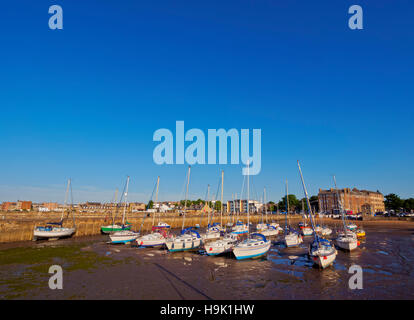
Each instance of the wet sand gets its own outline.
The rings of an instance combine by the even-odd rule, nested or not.
[[[106,235],[36,243],[28,242],[0,244],[0,299],[7,299],[359,299],[414,299],[414,226],[412,222],[395,223],[387,223],[363,224],[368,236],[362,242],[360,247],[351,253],[340,251],[333,266],[323,270],[314,269],[307,255],[307,247],[312,238],[306,236],[304,243],[298,248],[285,248],[276,237],[266,258],[255,260],[238,261],[231,256],[219,257],[209,257],[198,252],[170,253],[163,249],[138,248],[127,245],[108,245]],[[51,290],[48,286],[48,268],[53,264],[61,265],[63,269],[63,290]],[[363,268],[363,290],[349,290],[348,283],[350,276],[347,269],[355,263]]]

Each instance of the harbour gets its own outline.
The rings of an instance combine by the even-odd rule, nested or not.
[[[108,245],[108,235],[81,236],[55,241],[26,241],[0,244],[0,298],[5,299],[168,299],[174,300],[187,299],[347,299],[413,299],[414,277],[414,221],[389,221],[360,221],[367,233],[367,237],[356,250],[349,252],[339,250],[337,257],[332,266],[321,271],[314,267],[308,256],[308,247],[313,237],[304,237],[303,243],[294,248],[286,248],[282,242],[282,234],[274,237],[268,254],[258,259],[240,261],[229,255],[210,257],[201,250],[170,253],[166,249],[154,248],[139,248],[133,245]],[[49,266],[55,264],[63,266],[64,290],[50,290],[48,286]],[[347,273],[352,264],[360,265],[363,270],[363,290],[349,290],[348,281],[352,274]],[[327,219],[326,224],[334,228],[339,222]]]

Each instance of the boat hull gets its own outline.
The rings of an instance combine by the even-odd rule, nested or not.
[[[120,231],[112,234],[110,236],[111,243],[116,244],[121,244],[121,243],[125,244],[133,241],[137,239],[139,235],[138,233],[135,233],[131,231],[123,232],[125,231]]]
[[[270,241],[267,241],[265,244],[253,247],[244,247],[236,246],[233,248],[233,252],[237,260],[242,260],[247,259],[258,258],[263,256],[267,254],[269,250],[271,245]]]
[[[284,242],[287,248],[288,247],[294,247],[298,246],[302,243],[303,243],[302,237],[298,235],[288,235],[284,237]]]
[[[357,248],[358,246],[358,242],[357,240],[347,241],[339,240],[337,239],[336,241],[336,245],[341,249],[349,251],[351,251]]]
[[[336,258],[337,253],[336,252],[329,255],[323,256],[325,255],[318,255],[312,256],[312,260],[314,264],[315,265],[319,268],[325,269],[327,267],[331,265],[332,265]]]
[[[108,234],[124,230],[130,230],[131,228],[131,226],[126,226],[123,228],[119,225],[110,225],[108,226],[102,226],[101,228],[101,232],[105,234]]]
[[[34,230],[33,237],[34,240],[47,239],[56,239],[61,238],[70,237],[76,232],[76,228],[53,228],[53,229],[49,231],[45,230]]]
[[[173,252],[187,251],[199,248],[201,246],[202,242],[201,238],[198,239],[193,241],[174,241],[176,240],[170,241],[166,241],[165,244],[168,250],[168,251]]]
[[[305,236],[311,236],[313,234],[313,230],[311,228],[305,227],[301,229],[302,234]]]

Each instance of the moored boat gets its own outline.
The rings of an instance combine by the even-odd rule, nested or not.
[[[165,244],[166,240],[166,235],[159,232],[154,232],[149,234],[139,237],[135,239],[136,243],[139,247],[157,247],[162,246]]]
[[[185,251],[199,248],[202,243],[201,237],[198,232],[194,230],[190,227],[191,228],[184,229],[179,236],[173,237],[166,239],[165,244],[169,252],[174,252]]]
[[[121,230],[123,231],[118,231],[113,233],[109,235],[111,243],[114,244],[118,244],[122,243],[125,244],[131,242],[135,240],[139,237],[139,233],[129,230]]]
[[[234,247],[238,240],[236,235],[232,234],[227,234],[223,239],[217,240],[204,245],[205,251],[207,255],[213,256],[228,253],[232,251]]]
[[[337,251],[329,240],[323,239],[316,235],[316,240],[311,243],[309,250],[309,254],[314,264],[323,269],[331,265],[335,260],[337,255]]]
[[[59,222],[49,222],[45,224],[47,225],[41,226],[35,226],[33,233],[33,241],[45,239],[51,240],[70,237],[76,232],[76,225],[74,213],[72,211],[73,222],[73,227],[69,228],[67,227],[63,227],[64,218],[64,214],[66,210],[66,206],[69,192],[70,191],[72,200],[72,192],[71,181],[69,178],[67,186],[64,204],[65,210],[62,211],[61,218]],[[73,203],[71,203],[69,212],[71,211]]]
[[[125,230],[129,230],[131,229],[131,225],[127,222],[126,225],[123,226],[119,224],[115,224],[104,226],[101,227],[101,232],[105,234],[108,234],[113,233],[119,231]]]
[[[314,239],[309,248],[309,255],[314,265],[318,266],[318,267],[323,269],[333,264],[337,256],[337,252],[335,248],[330,241],[319,237],[314,230],[315,226],[313,219],[313,216],[308,194],[306,188],[301,169],[299,161],[297,162],[303,188],[309,211],[309,216],[314,235]]]
[[[249,238],[239,243],[233,248],[233,252],[237,260],[241,260],[261,257],[267,254],[269,250],[271,245],[270,241],[266,239],[266,237],[258,233],[253,233],[251,238]]]

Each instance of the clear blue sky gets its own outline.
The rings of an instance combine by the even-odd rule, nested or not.
[[[75,201],[110,201],[115,188],[121,188],[127,175],[131,176],[131,201],[147,201],[157,177],[161,176],[160,201],[182,197],[186,167],[182,165],[160,166],[153,163],[153,132],[159,128],[175,129],[175,120],[184,120],[186,128],[262,129],[262,172],[252,180],[257,194],[266,186],[269,200],[279,200],[284,193],[284,180],[288,179],[291,192],[303,197],[295,160],[300,159],[309,192],[316,195],[318,188],[332,188],[332,174],[336,174],[339,186],[379,190],[385,194],[393,192],[405,197],[413,197],[414,161],[413,137],[414,5],[413,1],[331,1],[167,1],[32,1],[4,1],[0,15],[0,97],[1,115],[0,200],[63,201],[66,179],[72,177]],[[221,169],[225,169],[225,198],[231,198],[231,193],[240,193],[243,178],[240,166],[195,165],[192,170],[190,189],[191,198],[204,197],[208,183],[215,194]],[[360,4],[364,11],[364,29],[355,31],[348,29],[348,7],[353,4]],[[63,7],[63,30],[50,30],[48,9],[54,3]]]

